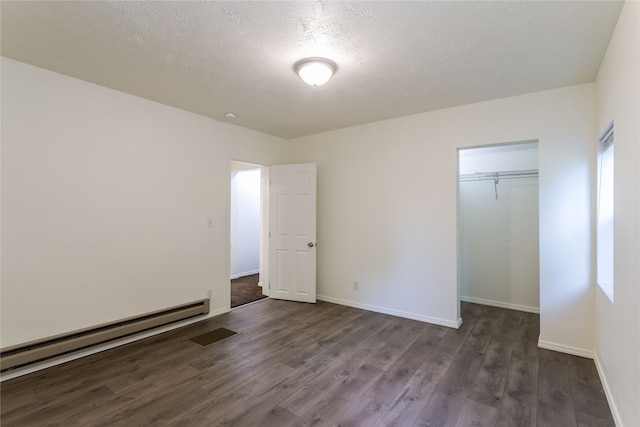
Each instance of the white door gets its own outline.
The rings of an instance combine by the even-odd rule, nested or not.
[[[316,164],[311,164],[271,166],[270,171],[270,231],[269,275],[270,285],[269,296],[273,298],[312,303],[316,303]]]

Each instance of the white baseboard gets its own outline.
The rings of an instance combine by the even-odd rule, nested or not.
[[[201,317],[185,320],[180,322],[137,334],[96,346],[67,355],[51,359],[43,362],[12,370],[0,375],[0,382],[35,372],[71,361],[120,346],[179,328],[194,323],[229,312],[229,308],[221,308],[209,312],[206,317]]]
[[[257,270],[253,270],[230,275],[230,279],[232,280],[237,279],[241,277],[249,276],[250,275],[259,274],[259,269]]]
[[[447,327],[458,329],[462,324],[462,319],[458,319],[457,321],[452,321],[444,319],[430,317],[408,312],[400,311],[387,308],[370,305],[321,295],[317,295],[317,299],[323,301],[365,310],[415,320]]]
[[[597,352],[595,352],[594,362],[603,387],[608,404],[611,411],[615,426],[623,426],[619,411],[616,404],[611,391],[607,375],[607,371],[601,361],[599,357]]]
[[[491,306],[508,309],[539,314],[540,312],[540,308],[516,304],[483,299],[464,296],[460,296],[460,300],[466,302],[474,303]]]
[[[538,347],[544,349],[551,350],[573,355],[587,358],[594,359],[594,352],[591,350],[584,349],[546,341],[539,339],[538,342]]]

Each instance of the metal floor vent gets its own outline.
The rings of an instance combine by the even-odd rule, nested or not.
[[[223,339],[227,338],[236,334],[236,332],[229,330],[225,328],[218,328],[208,332],[188,339],[188,341],[193,343],[203,348]]]

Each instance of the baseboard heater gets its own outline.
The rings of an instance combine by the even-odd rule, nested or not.
[[[197,316],[209,313],[211,301],[207,298],[193,302],[135,316],[108,323],[42,339],[0,349],[0,370],[3,371],[24,366],[63,355],[114,340]]]

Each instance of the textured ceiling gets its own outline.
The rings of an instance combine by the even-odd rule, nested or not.
[[[19,2],[1,1],[1,52],[4,56],[220,120],[228,110],[237,114],[234,124],[285,138],[291,138],[373,121],[542,90],[594,81],[623,3],[617,1],[554,1],[400,2],[300,2],[138,1]],[[310,55],[330,58],[339,65],[336,75],[323,87],[307,87],[292,70],[294,62]]]

